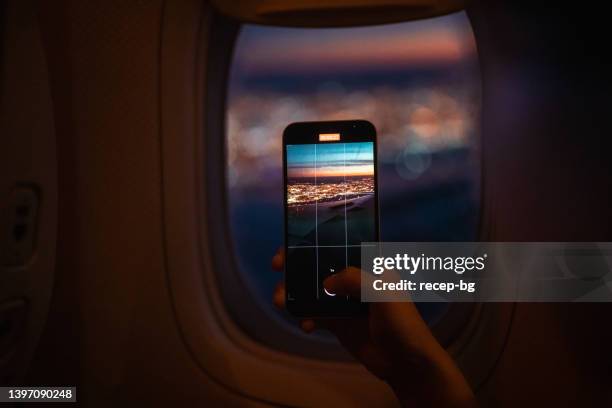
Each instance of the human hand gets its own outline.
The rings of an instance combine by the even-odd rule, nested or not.
[[[309,333],[318,328],[326,329],[333,333],[344,347],[373,374],[388,383],[404,406],[469,407],[476,405],[474,396],[466,380],[448,353],[437,341],[412,302],[375,302],[370,304],[368,314],[362,317],[335,319],[305,319],[300,322],[302,330]],[[355,298],[360,298],[362,271],[354,267],[350,267],[328,277],[323,283],[325,288],[330,292]],[[285,289],[284,282],[279,282],[273,296],[273,303],[279,308],[285,308]],[[272,259],[272,269],[282,272],[284,265],[284,252],[281,248]]]

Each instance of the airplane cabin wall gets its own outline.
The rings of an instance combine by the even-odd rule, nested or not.
[[[51,87],[58,149],[58,230],[56,275],[52,305],[47,326],[26,382],[32,384],[77,385],[79,402],[88,406],[104,406],[136,402],[143,405],[186,406],[215,402],[233,405],[248,401],[211,380],[194,361],[185,346],[174,318],[165,269],[160,132],[160,43],[164,1],[69,1],[40,2],[39,16]],[[183,1],[173,3],[189,7],[195,2]]]
[[[179,209],[163,195],[174,188],[164,169],[178,164],[165,157],[164,143],[171,137],[163,122],[164,102],[163,71],[174,68],[161,62],[167,11],[180,14],[173,25],[202,14],[204,30],[211,6],[195,0],[134,2],[117,0],[62,0],[53,2],[10,1],[7,10],[21,10],[28,23],[13,27],[22,46],[2,49],[2,135],[10,135],[11,150],[2,149],[2,165],[26,163],[18,160],[31,154],[32,168],[6,169],[1,173],[27,175],[43,187],[45,201],[41,201],[37,253],[29,282],[41,288],[36,298],[39,328],[31,331],[28,344],[35,345],[46,312],[51,278],[55,275],[48,319],[26,381],[32,384],[53,382],[78,385],[85,404],[101,407],[119,401],[137,401],[145,405],[194,405],[213,401],[228,404],[260,404],[232,391],[205,373],[186,345],[177,317],[168,272],[169,260],[166,224]],[[605,88],[608,72],[597,59],[606,45],[605,22],[592,12],[560,9],[555,12],[509,8],[507,3],[474,2],[468,8],[479,50],[483,80],[483,238],[496,241],[560,240],[610,241],[609,145],[603,141],[608,132],[609,89]],[[522,304],[515,306],[512,331],[498,365],[480,395],[483,401],[508,405],[557,402],[564,405],[593,398],[606,398],[609,360],[604,351],[611,338],[606,320],[608,305]],[[3,195],[16,181],[2,179]],[[57,173],[57,210],[53,191]],[[57,224],[57,251],[53,258]],[[179,115],[165,120],[181,120]]]
[[[481,67],[482,82],[483,238],[492,241],[611,241],[612,237],[610,177],[612,170],[610,155],[610,64],[603,59],[608,47],[607,21],[592,8],[582,9],[575,4],[541,8],[500,1],[472,2],[467,10],[475,35]],[[610,304],[578,303],[517,303],[511,332],[498,366],[481,394],[483,400],[495,406],[540,405],[574,406],[609,405],[612,400],[610,389],[612,356],[607,350],[612,339],[612,331],[606,321],[612,310]]]
[[[12,384],[20,382],[34,353],[46,320],[53,284],[55,261],[57,195],[56,151],[52,109],[46,64],[38,25],[36,21],[36,1],[0,2],[0,384]]]

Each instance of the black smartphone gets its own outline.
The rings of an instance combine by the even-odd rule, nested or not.
[[[361,315],[367,311],[367,304],[328,292],[323,286],[323,282],[329,275],[339,272],[349,266],[361,267],[361,242],[377,242],[379,238],[377,159],[376,130],[370,122],[362,120],[313,122],[292,123],[286,128],[283,135],[284,198],[285,218],[285,264],[286,308],[292,315],[300,317],[336,317]]]

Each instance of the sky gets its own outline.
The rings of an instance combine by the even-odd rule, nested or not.
[[[268,186],[275,189],[282,176],[282,131],[290,122],[353,119],[367,119],[375,125],[379,134],[378,154],[382,164],[394,164],[397,170],[405,167],[404,159],[408,153],[427,154],[447,149],[464,148],[470,141],[479,107],[479,83],[478,62],[474,39],[467,16],[463,12],[432,19],[353,28],[289,28],[247,24],[242,27],[235,46],[228,87],[227,131],[228,151],[228,178],[230,186]],[[420,169],[417,175],[407,169],[411,180],[426,172]],[[352,167],[366,173],[368,168]]]
[[[328,177],[339,176],[337,177],[365,176],[374,174],[373,157],[373,142],[358,142],[353,143],[310,144],[294,145],[287,145],[287,173],[289,178],[312,177]]]
[[[234,63],[237,69],[256,75],[262,73],[269,74],[275,72],[311,73],[319,71],[342,70],[390,66],[397,67],[408,66],[412,68],[451,64],[462,60],[468,55],[475,53],[475,47],[471,32],[464,29],[470,25],[464,12],[415,22],[352,28],[314,29],[273,27],[250,25],[244,27],[235,51]]]

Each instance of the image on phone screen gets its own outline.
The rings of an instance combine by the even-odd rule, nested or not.
[[[330,275],[341,271],[349,266],[360,267],[362,242],[375,242],[378,238],[376,179],[376,161],[375,134],[369,135],[356,126],[333,133],[320,133],[319,127],[314,126],[310,129],[311,137],[285,137],[286,241],[286,283],[288,308],[294,307],[298,314],[327,315],[342,314],[355,306],[345,297],[340,297],[324,288],[322,281]]]

